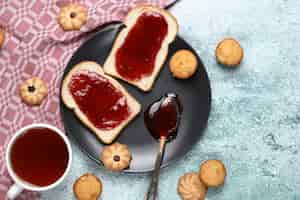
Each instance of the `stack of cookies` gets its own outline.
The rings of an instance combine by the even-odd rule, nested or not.
[[[201,166],[199,172],[191,172],[187,173],[180,177],[177,190],[182,200],[204,200],[208,189],[210,187],[216,188],[224,184],[225,179],[226,175],[226,170],[224,164],[219,160],[206,160]]]

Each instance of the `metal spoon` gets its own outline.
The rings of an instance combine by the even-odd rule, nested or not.
[[[150,131],[152,135],[157,138],[158,133],[159,135],[159,146],[156,158],[155,165],[150,184],[148,190],[146,194],[145,200],[156,200],[159,177],[160,168],[164,153],[166,144],[167,141],[174,138],[174,135],[177,131],[180,119],[181,111],[182,113],[182,108],[177,95],[169,93],[165,95],[160,99],[149,106],[145,113],[145,122],[147,127]],[[165,113],[158,113],[163,112]]]
[[[155,168],[153,172],[151,180],[146,196],[145,200],[155,200],[157,195],[157,191],[159,179],[160,166],[162,161],[163,155],[165,148],[166,141],[166,137],[162,137],[160,140],[159,146],[159,150],[156,159],[155,164]]]

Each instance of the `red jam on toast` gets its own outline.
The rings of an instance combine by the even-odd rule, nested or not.
[[[137,81],[146,76],[150,76],[154,69],[156,57],[167,34],[168,30],[168,26],[167,22],[164,17],[160,13],[149,11],[142,14],[138,19],[133,27],[128,34],[124,42],[121,47],[117,50],[116,57],[116,68],[118,73],[123,77],[129,80],[133,81]]]
[[[97,128],[106,130],[110,130],[116,127],[129,117],[130,113],[130,110],[126,100],[126,98],[122,92],[112,84],[110,83],[108,79],[94,72],[84,71],[79,71],[73,75],[68,86],[71,93],[76,103],[80,109],[87,117],[93,124]]]

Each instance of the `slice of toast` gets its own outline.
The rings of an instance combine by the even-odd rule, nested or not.
[[[101,66],[94,62],[88,61],[84,61],[74,66],[72,70],[66,75],[63,81],[61,92],[63,102],[68,108],[73,110],[75,114],[82,122],[84,124],[93,131],[102,142],[106,144],[112,143],[114,139],[118,136],[121,131],[141,110],[141,106],[134,97],[133,97],[114,79],[104,74],[103,70]],[[116,127],[110,130],[102,129],[97,128],[80,109],[73,98],[72,94],[70,92],[69,87],[69,83],[74,73],[79,71],[85,71],[94,72],[109,80],[110,83],[121,92],[126,97],[126,101],[130,111],[128,118],[123,121]]]
[[[168,52],[169,45],[175,38],[178,31],[178,24],[175,18],[167,11],[163,9],[157,7],[151,6],[140,6],[131,10],[125,18],[124,23],[125,26],[118,35],[115,41],[112,49],[109,55],[104,64],[104,69],[105,73],[109,74],[133,85],[144,91],[148,91],[151,90],[157,76],[162,68],[167,56]],[[168,30],[166,35],[162,43],[161,47],[157,53],[154,67],[153,72],[148,76],[143,77],[137,81],[133,81],[121,76],[118,72],[116,68],[116,54],[118,50],[122,45],[131,29],[135,24],[139,17],[144,13],[148,11],[158,13],[162,15],[166,21],[168,26]],[[130,55],[133,59],[134,59],[134,55]],[[143,43],[143,41],[140,41],[141,46]]]

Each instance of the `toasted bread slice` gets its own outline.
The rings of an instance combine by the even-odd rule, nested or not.
[[[66,75],[63,81],[62,89],[61,90],[61,94],[63,102],[68,108],[73,110],[75,114],[82,122],[84,124],[94,132],[103,143],[107,144],[112,143],[114,139],[118,136],[122,129],[139,113],[141,109],[141,105],[114,79],[104,74],[103,70],[101,66],[94,62],[88,61],[84,61],[74,66],[72,70]],[[79,71],[85,71],[94,72],[109,80],[110,83],[121,92],[126,97],[126,101],[130,111],[128,118],[123,121],[116,127],[110,130],[102,129],[97,128],[80,109],[73,98],[72,94],[70,92],[69,87],[69,83],[74,73]]]
[[[151,90],[157,76],[162,68],[168,53],[169,44],[174,40],[178,31],[178,25],[176,19],[167,11],[163,9],[157,7],[149,6],[139,6],[130,11],[125,18],[124,23],[126,27],[121,30],[116,39],[110,54],[106,60],[104,65],[104,69],[105,73],[106,73],[123,80],[135,86],[144,91],[148,91]],[[168,26],[168,31],[161,45],[161,47],[157,53],[154,68],[152,73],[148,76],[143,77],[136,81],[129,80],[121,76],[118,72],[116,68],[116,54],[118,50],[122,45],[131,29],[135,24],[139,17],[144,13],[148,11],[158,13],[162,15],[166,21]],[[134,55],[129,55],[133,58],[134,60]],[[140,41],[141,46],[143,43],[143,41]]]

